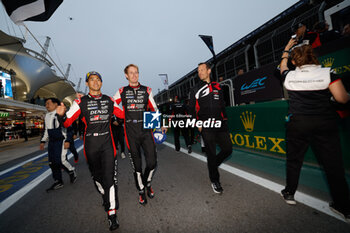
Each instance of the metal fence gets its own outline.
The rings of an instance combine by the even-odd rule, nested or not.
[[[241,70],[246,71],[247,69],[247,62],[246,58],[249,47],[244,47],[233,53],[233,54],[218,62],[217,67],[218,77],[222,77],[226,78],[236,76],[240,69]]]
[[[312,29],[313,25],[320,20],[319,17],[319,10],[321,5],[318,5],[313,8],[302,14],[296,18],[290,21],[271,32],[258,39],[255,45],[256,53],[255,52],[256,67],[258,67],[272,63],[280,60],[282,50],[290,38],[292,33],[291,29],[293,24],[303,23],[308,29]]]
[[[312,29],[313,25],[320,20],[319,11],[321,5],[318,5],[286,23],[274,30],[257,39],[253,45],[248,45],[234,52],[229,56],[218,62],[217,67],[219,77],[221,76],[227,78],[233,77],[237,75],[238,71],[242,69],[245,72],[261,66],[270,64],[274,62],[279,61],[283,48],[290,38],[292,33],[291,29],[294,24],[302,23],[306,25],[307,28]],[[254,58],[254,62],[252,62],[252,58]]]
[[[222,77],[226,80],[227,78],[232,80],[241,72],[247,72],[253,69],[279,61],[281,56],[281,53],[289,39],[292,33],[291,29],[294,24],[303,23],[308,29],[312,29],[313,25],[321,19],[320,10],[323,6],[320,4],[305,12],[297,17],[282,25],[276,29],[255,40],[254,44],[248,44],[244,47],[232,52],[232,54],[219,61],[216,66],[216,70],[218,77]],[[169,91],[165,91],[156,96],[157,98],[157,103],[162,104],[167,102],[176,95],[181,99],[187,97],[190,90],[195,83],[197,83],[196,75],[193,76],[175,86],[171,87]]]

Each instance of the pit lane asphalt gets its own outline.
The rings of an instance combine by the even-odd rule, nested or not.
[[[350,226],[344,222],[299,203],[295,206],[288,206],[278,194],[225,171],[221,170],[221,182],[225,192],[221,195],[213,193],[210,185],[206,163],[184,154],[164,145],[159,145],[158,150],[158,168],[152,184],[157,197],[149,201],[145,207],[138,204],[138,197],[134,182],[129,159],[122,159],[118,156],[119,174],[119,196],[120,208],[118,212],[120,227],[114,232],[299,232],[350,232]],[[80,152],[80,160],[77,165],[78,181],[74,184],[70,184],[67,173],[63,174],[65,184],[64,188],[47,194],[44,190],[52,184],[51,176],[46,179],[2,214],[0,216],[0,232],[95,232],[109,232],[107,218],[102,206],[102,199],[95,189],[83,155]]]

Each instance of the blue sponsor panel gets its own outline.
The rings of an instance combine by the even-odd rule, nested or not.
[[[233,85],[235,90],[234,94],[235,104],[248,103],[252,101],[258,102],[276,99],[279,99],[283,97],[283,90],[282,85],[278,76],[276,73],[277,64],[272,64],[256,69],[244,74],[237,76],[233,81]]]
[[[261,89],[265,88],[265,84],[264,82],[267,77],[262,77],[264,78],[259,78],[254,80],[251,84],[244,83],[241,87],[241,91],[248,90],[254,89],[253,90]]]

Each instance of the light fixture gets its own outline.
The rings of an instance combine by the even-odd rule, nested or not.
[[[6,111],[10,111],[11,112],[16,111],[12,109],[5,109]]]

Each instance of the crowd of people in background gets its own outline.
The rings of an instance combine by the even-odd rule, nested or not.
[[[10,140],[19,139],[24,139],[24,141],[28,141],[28,137],[31,136],[36,136],[39,134],[39,130],[35,131],[36,130],[30,130],[31,133],[29,135],[27,131],[28,131],[26,124],[27,123],[17,123],[19,124],[9,125],[4,125],[6,124],[0,125],[0,142],[5,142]]]

